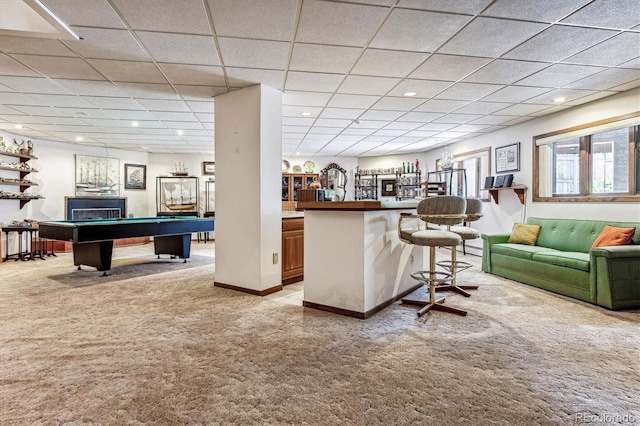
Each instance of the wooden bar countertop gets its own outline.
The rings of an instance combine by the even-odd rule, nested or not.
[[[297,210],[314,210],[337,211],[360,211],[387,210],[412,209],[416,207],[418,203],[418,200],[406,201],[390,201],[368,200],[361,200],[359,201],[322,202],[311,201],[299,202],[297,204]]]

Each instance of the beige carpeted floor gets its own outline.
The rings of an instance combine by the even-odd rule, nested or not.
[[[614,312],[480,272],[478,267],[463,273],[460,282],[476,282],[481,286],[469,299],[452,295],[446,303],[468,310],[467,318],[439,312],[417,319],[414,308],[395,304],[364,321],[292,305],[300,286],[263,298],[214,287],[214,244],[194,244],[191,261],[155,261],[151,245],[116,249],[112,276],[102,277],[91,268],[76,272],[70,254],[29,262],[11,262],[0,266],[0,425],[63,424],[133,424],[173,425],[192,424],[401,425],[557,425],[601,422],[640,424],[640,312]],[[465,257],[478,265],[479,257]]]

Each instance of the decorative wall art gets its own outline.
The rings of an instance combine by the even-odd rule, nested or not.
[[[124,164],[124,171],[125,180],[124,189],[146,189],[146,165],[130,164]]]
[[[396,180],[394,179],[387,180],[383,179],[382,181],[381,179],[381,192],[382,196],[395,196],[397,195],[396,190]]]
[[[119,159],[102,157],[87,156],[75,154],[75,167],[76,165],[75,192],[75,196],[100,196],[111,197],[119,195]]]
[[[202,174],[205,175],[215,175],[215,162],[208,162],[204,161],[206,162],[202,162]]]
[[[520,169],[519,153],[520,143],[518,143],[496,148],[495,151],[495,155],[496,173],[501,173],[511,171],[519,171]]]

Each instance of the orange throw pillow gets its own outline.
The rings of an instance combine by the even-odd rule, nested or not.
[[[591,248],[607,246],[616,246],[625,245],[631,242],[636,228],[625,228],[615,227],[607,225],[602,230],[600,234],[593,244]]]

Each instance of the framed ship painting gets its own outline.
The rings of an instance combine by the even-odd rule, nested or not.
[[[88,156],[76,154],[75,159],[76,174],[75,183],[75,196],[111,197],[119,196],[119,159],[103,157]]]
[[[130,164],[125,164],[124,167],[125,182],[124,187],[126,189],[146,189],[146,165]]]

